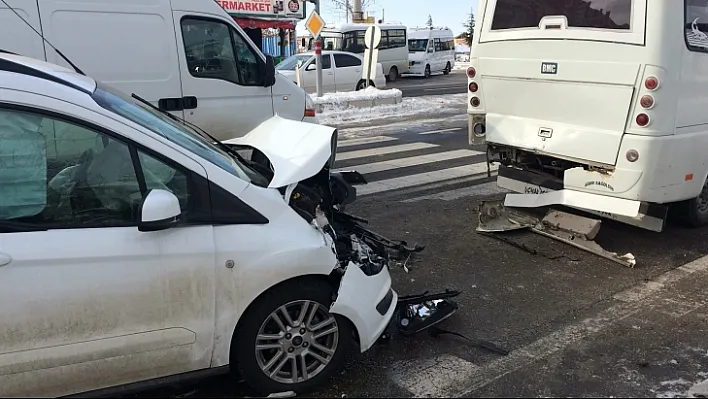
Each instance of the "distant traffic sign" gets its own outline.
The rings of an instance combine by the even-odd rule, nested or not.
[[[367,88],[371,81],[375,79],[378,71],[377,65],[378,61],[378,47],[381,41],[382,33],[381,29],[377,25],[372,25],[365,31],[364,43],[366,47],[364,51],[364,64],[365,68],[362,72],[362,77],[364,81]]]
[[[306,21],[305,25],[306,29],[310,32],[314,39],[317,39],[320,35],[325,25],[325,21],[320,17],[316,10],[314,9]]]
[[[374,49],[378,48],[382,36],[382,32],[380,28],[376,25],[372,25],[366,30],[365,35],[365,44],[367,48]]]

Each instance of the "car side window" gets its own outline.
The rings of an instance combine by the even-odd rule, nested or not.
[[[358,58],[354,57],[350,55],[342,54],[334,54],[334,61],[337,68],[348,67],[354,67],[362,65],[362,61]]]
[[[28,229],[109,227],[135,225],[139,219],[139,212],[142,194],[129,148],[126,144],[101,133],[79,125],[39,114],[11,109],[0,109],[0,185],[3,193],[0,197],[0,232],[6,231],[2,226],[3,221],[16,224],[19,231],[23,225]]]
[[[182,212],[187,213],[192,209],[192,201],[190,181],[188,175],[184,172],[138,149],[138,156],[148,192],[153,189],[162,189],[172,192],[178,198]]]
[[[322,57],[322,70],[326,70],[331,68],[331,56],[328,54],[323,54]],[[313,60],[310,65],[310,69],[315,70],[316,64],[316,58],[313,58]]]
[[[184,18],[181,22],[182,33],[188,70],[194,78],[219,79],[244,86],[251,86],[260,85],[262,81],[260,70],[261,59],[235,29],[226,23],[214,20],[191,18]]]

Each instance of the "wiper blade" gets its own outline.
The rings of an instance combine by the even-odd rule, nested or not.
[[[134,93],[132,93],[132,97],[144,104],[178,122],[193,129],[207,139],[211,140],[213,144],[230,154],[237,157],[241,162],[248,163],[243,157],[230,147],[224,144],[196,125],[181,118],[179,118],[172,114],[157,107],[148,101]]]

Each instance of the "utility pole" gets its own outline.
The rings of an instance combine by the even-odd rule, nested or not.
[[[353,11],[352,22],[355,23],[360,23],[363,21],[362,0],[353,0]]]
[[[316,58],[316,87],[317,97],[322,97],[323,93],[323,83],[322,60],[322,37],[320,34],[314,41],[314,47]],[[314,4],[316,14],[319,15],[320,13],[320,0],[307,0]]]
[[[348,24],[349,22],[349,14],[350,4],[350,0],[346,0],[345,4],[345,8],[346,18],[345,20]]]

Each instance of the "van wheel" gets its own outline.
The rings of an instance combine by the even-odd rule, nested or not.
[[[451,71],[451,64],[448,62],[443,72],[444,75],[449,75]]]
[[[425,70],[425,78],[429,78],[431,75],[431,70],[430,65],[426,65]]]
[[[707,179],[698,197],[675,204],[680,209],[677,209],[679,218],[687,225],[690,227],[700,227],[708,225],[708,179]]]
[[[396,66],[393,66],[390,70],[388,76],[387,74],[387,79],[389,82],[393,82],[397,81],[399,74],[398,70]]]
[[[333,287],[320,279],[288,283],[268,292],[247,312],[234,335],[233,356],[239,373],[249,385],[264,395],[280,392],[293,391],[297,393],[304,393],[324,384],[343,364],[354,340],[353,326],[346,318],[329,312],[332,301]]]
[[[365,84],[365,80],[360,80],[357,85],[356,87],[356,91],[362,90],[366,88]],[[376,87],[373,81],[370,81],[368,85],[375,88]]]

